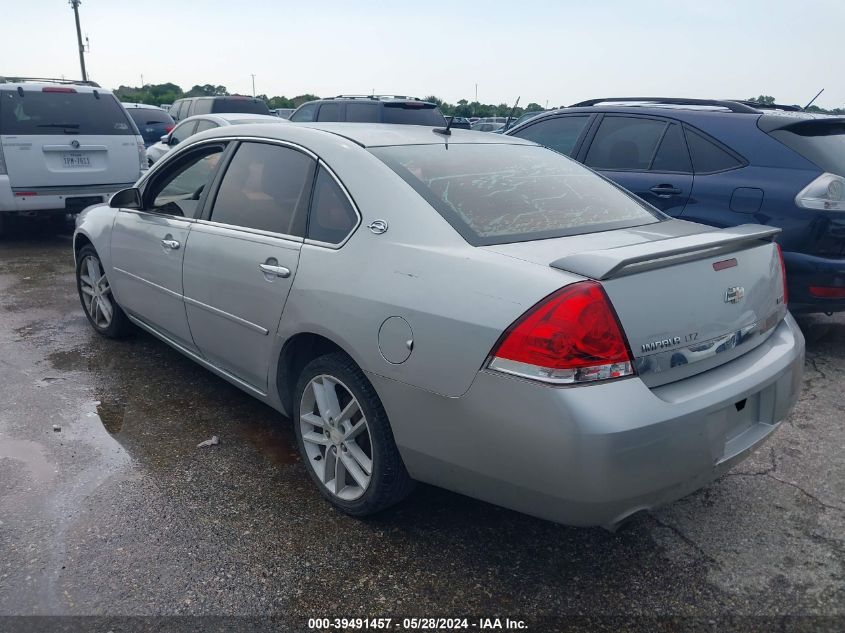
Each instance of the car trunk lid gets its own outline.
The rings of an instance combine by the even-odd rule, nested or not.
[[[778,251],[772,241],[779,229],[756,225],[747,225],[720,230],[671,219],[656,225],[583,236],[487,247],[492,250],[538,263],[543,261],[554,268],[600,281],[616,311],[631,348],[638,374],[647,385],[656,386],[685,378],[720,365],[749,351],[764,341],[786,313]],[[551,256],[556,247],[562,257]],[[530,253],[534,245],[538,253]]]

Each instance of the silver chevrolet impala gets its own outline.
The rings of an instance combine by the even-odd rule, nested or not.
[[[783,269],[774,229],[756,224],[721,230],[668,217],[572,160],[519,138],[421,127],[359,124],[317,124],[300,126],[242,126],[197,134],[158,163],[135,185],[79,216],[73,242],[79,297],[95,331],[115,338],[138,326],[292,419],[302,459],[317,488],[334,506],[352,515],[367,515],[399,502],[420,480],[560,523],[614,527],[634,513],[680,498],[706,484],[748,455],[776,429],[795,403],[801,384],[804,340],[788,311]]]

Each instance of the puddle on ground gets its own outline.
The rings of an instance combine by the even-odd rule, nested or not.
[[[25,440],[19,440],[3,439],[0,443],[0,459],[7,458],[22,462],[36,482],[42,483],[53,477],[56,469],[46,459],[43,446],[36,442]]]
[[[300,457],[293,431],[288,421],[279,421],[275,423],[260,423],[250,424],[249,422],[239,425],[239,434],[254,446],[275,465],[287,465],[300,461]]]
[[[120,432],[123,425],[126,409],[125,404],[119,400],[111,403],[99,402],[96,403],[96,412],[101,422],[108,433],[114,435]]]

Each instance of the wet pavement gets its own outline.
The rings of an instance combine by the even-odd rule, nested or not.
[[[639,517],[618,533],[563,527],[423,485],[402,505],[368,521],[353,519],[332,511],[312,486],[297,455],[289,421],[142,332],[119,343],[99,337],[88,326],[76,297],[69,236],[44,235],[0,241],[0,615],[32,614],[113,615],[280,615],[303,631],[308,616],[519,616],[538,623],[532,630],[552,630],[574,616],[695,616],[706,623],[727,616],[845,616],[845,316],[801,319],[808,347],[804,392],[794,413],[762,450],[713,485],[654,514]],[[213,434],[220,437],[219,446],[196,448]]]

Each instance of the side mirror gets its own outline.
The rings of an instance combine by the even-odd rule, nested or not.
[[[109,201],[109,206],[112,208],[141,209],[141,197],[139,189],[133,187],[119,191],[113,195]]]
[[[160,137],[160,142],[161,142],[167,145],[168,143],[169,145],[169,139],[170,135],[168,134],[166,134]]]
[[[172,146],[173,146],[177,145],[180,141],[176,138],[172,136],[170,136],[167,141],[167,145]]]

